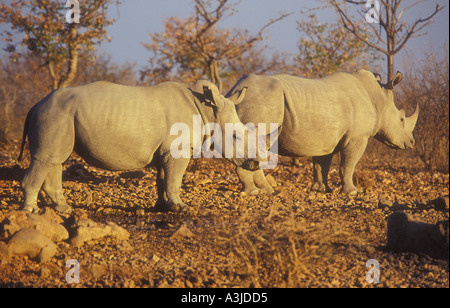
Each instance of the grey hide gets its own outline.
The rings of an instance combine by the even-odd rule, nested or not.
[[[193,115],[201,115],[203,125],[209,122],[217,123],[222,127],[224,123],[239,123],[234,104],[245,96],[245,90],[228,99],[221,95],[215,85],[206,81],[199,81],[193,84],[169,82],[150,87],[132,87],[103,82],[99,82],[77,87],[64,88],[54,91],[30,109],[25,124],[23,141],[19,161],[22,155],[23,147],[27,134],[31,157],[31,163],[21,184],[25,199],[22,209],[33,212],[38,210],[37,203],[38,192],[42,188],[56,205],[56,210],[63,212],[71,212],[71,207],[67,205],[62,190],[62,165],[74,149],[88,164],[108,170],[128,170],[156,166],[158,170],[157,187],[158,195],[155,210],[162,211],[180,211],[183,205],[179,192],[184,172],[189,162],[189,158],[174,158],[170,152],[171,143],[179,135],[170,135],[170,128],[175,123],[187,123],[192,133]],[[231,161],[246,168],[258,168],[256,160],[233,159]]]
[[[378,74],[373,74],[363,68],[352,74],[344,73],[336,73],[321,79],[305,79],[288,75],[264,76],[253,75],[242,79],[233,87],[227,95],[235,95],[244,87],[249,87],[244,100],[236,106],[239,118],[244,123],[278,123],[281,127],[278,143],[278,154],[289,156],[313,156],[314,191],[331,191],[327,184],[327,176],[333,155],[339,152],[341,156],[340,174],[343,185],[342,192],[353,195],[359,192],[353,183],[353,174],[356,166],[366,148],[368,140],[372,136],[393,148],[408,149],[414,146],[415,141],[412,133],[418,117],[418,105],[412,117],[405,117],[405,112],[396,108],[394,102],[393,88],[403,78],[399,71],[395,78],[386,84],[382,84]],[[256,194],[261,190],[266,193],[274,192],[264,177],[262,170],[254,172],[237,167],[237,173],[244,186],[244,191],[249,194]]]

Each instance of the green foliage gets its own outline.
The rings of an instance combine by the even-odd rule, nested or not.
[[[26,53],[38,59],[43,67],[47,67],[52,78],[54,88],[68,85],[75,77],[79,54],[92,56],[91,52],[95,51],[95,46],[105,40],[110,40],[105,29],[115,21],[106,16],[107,7],[113,0],[79,1],[81,15],[80,23],[66,23],[65,16],[68,10],[60,0],[30,0],[26,1],[13,1],[9,4],[0,4],[0,23],[9,23],[13,32],[22,34],[22,38],[17,38],[9,31],[4,31],[1,39],[9,43],[6,48],[15,63]]]

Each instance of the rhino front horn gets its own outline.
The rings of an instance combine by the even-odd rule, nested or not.
[[[419,104],[417,103],[415,111],[410,117],[406,118],[406,129],[411,132],[413,131],[417,122],[419,113]]]

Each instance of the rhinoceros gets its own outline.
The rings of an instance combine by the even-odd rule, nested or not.
[[[391,147],[398,149],[408,149],[413,147],[415,143],[413,132],[418,117],[419,109],[418,104],[413,115],[406,118],[404,110],[398,110],[394,103],[393,89],[402,79],[402,74],[398,71],[395,77],[386,84],[382,84],[380,75],[361,69],[353,73],[336,73],[320,79],[307,79],[286,75],[265,76],[251,75],[240,80],[229,92],[226,96],[236,95],[243,87],[248,87],[248,92],[240,104],[236,105],[238,115],[243,123],[279,123],[278,154],[295,157],[308,156],[313,157],[313,168],[314,182],[311,190],[325,192],[331,191],[326,181],[333,154],[340,153],[340,173],[343,193],[354,195],[360,192],[353,183],[353,175],[356,165],[365,151],[369,138],[373,137]],[[237,172],[247,194],[256,194],[261,191],[267,193],[274,191],[265,179],[262,169],[254,172],[237,167]]]
[[[149,87],[133,87],[104,82],[97,82],[86,85],[55,90],[30,109],[25,122],[19,161],[22,157],[25,140],[27,135],[31,157],[31,163],[21,183],[25,198],[22,209],[28,211],[37,211],[37,197],[41,187],[55,204],[55,209],[61,212],[71,212],[71,207],[66,203],[62,190],[62,163],[67,160],[74,149],[87,163],[100,168],[114,171],[136,169],[157,166],[157,185],[158,199],[155,206],[156,211],[180,211],[183,206],[179,193],[184,172],[189,162],[189,157],[174,158],[171,154],[172,143],[178,136],[170,134],[171,126],[177,123],[185,123],[192,129],[194,115],[200,115],[203,123],[215,123],[222,126],[226,123],[241,123],[237,116],[234,103],[240,102],[245,95],[245,89],[231,98],[225,98],[211,82],[199,81],[192,84],[169,82]],[[232,162],[244,168],[254,169],[258,167],[257,159],[246,159],[244,152],[244,158],[229,158]]]

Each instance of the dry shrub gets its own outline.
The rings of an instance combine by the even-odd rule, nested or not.
[[[4,56],[0,61],[0,142],[18,138],[22,135],[23,124],[27,113],[30,107],[36,103],[45,95],[50,91],[45,85],[47,80],[45,72],[40,68],[38,62],[29,58],[25,58],[17,62],[13,62]]]
[[[218,234],[213,235],[214,239],[222,246],[224,251],[230,256],[229,260],[230,271],[250,282],[248,287],[279,287],[286,288],[300,287],[308,285],[322,286],[324,282],[317,279],[318,268],[325,268],[327,264],[337,258],[333,245],[339,237],[344,236],[349,237],[354,241],[353,237],[336,224],[326,236],[322,233],[325,227],[322,223],[312,226],[292,212],[288,207],[276,201],[269,203],[267,208],[241,214],[236,224],[231,225],[224,220]]]
[[[448,173],[449,169],[449,61],[448,46],[447,46],[443,57],[438,57],[435,52],[430,51],[425,54],[425,60],[419,61],[412,57],[408,57],[411,63],[407,63],[408,71],[404,73],[406,77],[401,87],[399,98],[401,105],[413,107],[418,103],[420,107],[419,119],[414,132],[416,141],[415,151],[420,158],[429,170],[435,170]]]
[[[0,143],[3,142],[20,138],[22,134],[23,126],[26,115],[31,107],[48,94],[51,90],[51,81],[47,72],[39,61],[29,56],[24,56],[18,62],[13,62],[7,57],[0,58]],[[134,64],[114,64],[108,56],[100,56],[94,64],[90,64],[86,62],[80,62],[78,66],[78,74],[72,84],[74,86],[102,80],[128,85],[135,85],[136,83],[134,68]]]

